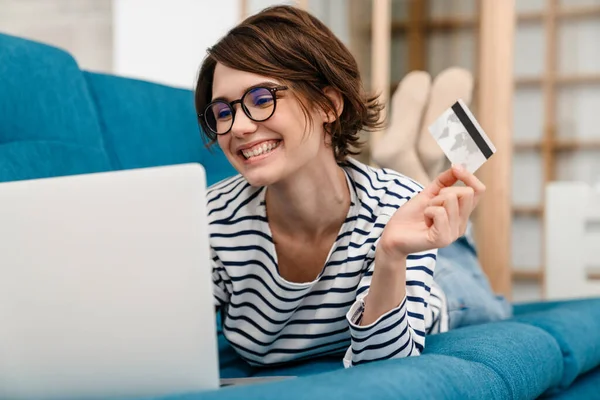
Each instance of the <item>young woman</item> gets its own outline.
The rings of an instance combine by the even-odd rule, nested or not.
[[[486,189],[475,176],[460,168],[448,169],[425,188],[398,172],[371,168],[351,158],[359,144],[359,129],[377,129],[381,104],[364,93],[357,65],[347,48],[316,17],[292,7],[281,6],[268,9],[243,21],[209,50],[200,72],[194,99],[203,131],[212,142],[216,142],[240,175],[210,187],[208,203],[215,301],[222,311],[224,334],[236,351],[252,365],[271,365],[342,352],[345,367],[383,359],[418,355],[424,350],[426,334],[441,332],[465,324],[506,317],[505,304],[494,297],[477,263],[471,242],[463,237],[471,214]],[[454,255],[444,262],[437,248],[448,248]],[[446,268],[447,276],[433,279],[436,268]],[[465,186],[452,186],[460,180]]]

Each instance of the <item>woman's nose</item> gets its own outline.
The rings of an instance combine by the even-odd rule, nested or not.
[[[231,130],[232,135],[242,137],[248,134],[255,132],[257,128],[257,123],[253,121],[247,116],[242,108],[241,103],[236,111],[235,116]]]

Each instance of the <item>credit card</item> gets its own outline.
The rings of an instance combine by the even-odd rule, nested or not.
[[[469,172],[473,173],[483,165],[497,150],[489,138],[485,133],[469,109],[463,101],[459,99],[429,126],[429,131],[452,164],[458,164],[464,166]]]

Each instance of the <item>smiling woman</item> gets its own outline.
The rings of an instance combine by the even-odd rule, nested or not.
[[[216,142],[240,175],[210,187],[208,198],[214,297],[223,314],[223,333],[240,355],[253,365],[273,365],[345,350],[343,360],[346,367],[382,359],[418,355],[424,350],[426,334],[441,332],[460,325],[461,321],[478,322],[504,317],[477,264],[469,241],[463,237],[470,215],[486,187],[465,169],[449,169],[425,188],[408,177],[389,170],[373,169],[351,158],[360,144],[358,131],[379,129],[379,116],[382,106],[363,90],[357,64],[347,48],[321,22],[308,13],[292,7],[282,6],[267,9],[243,21],[209,50],[201,68],[195,96],[198,119],[210,143]],[[437,248],[450,246],[471,263],[471,272],[443,274],[445,282],[460,283],[458,296],[450,296],[434,278],[435,268],[455,267],[438,255]],[[465,309],[464,294],[471,294],[474,314],[466,317],[452,312]],[[452,186],[460,179],[465,187]],[[490,307],[481,311],[481,303]]]

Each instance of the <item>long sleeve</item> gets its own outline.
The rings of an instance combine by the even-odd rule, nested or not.
[[[213,290],[213,294],[216,306],[220,307],[225,305],[230,301],[231,281],[214,250],[211,247],[211,264],[212,270]]]
[[[344,364],[345,368],[364,363],[383,359],[396,358],[418,355],[422,352],[425,344],[425,335],[435,329],[439,331],[446,322],[443,320],[445,301],[440,290],[435,294],[436,298],[431,298],[433,275],[437,254],[437,250],[433,250],[411,255],[407,258],[406,285],[406,296],[397,307],[387,312],[370,325],[361,326],[360,323],[372,276],[375,266],[375,261],[371,261],[358,286],[356,299],[346,316],[350,327],[351,335],[351,344],[344,358]]]

